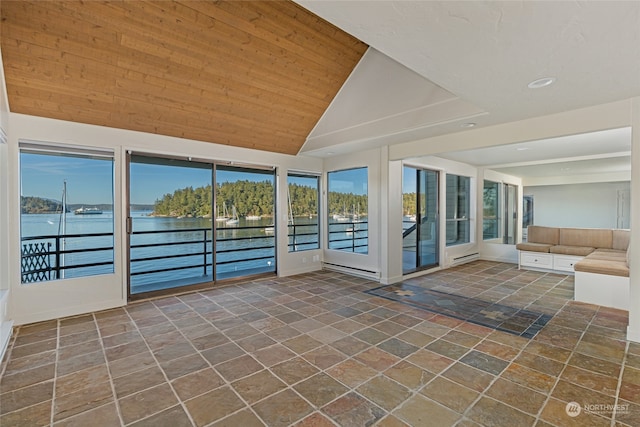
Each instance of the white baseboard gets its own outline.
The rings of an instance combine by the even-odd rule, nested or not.
[[[0,362],[4,359],[13,331],[13,321],[3,321],[0,328]]]

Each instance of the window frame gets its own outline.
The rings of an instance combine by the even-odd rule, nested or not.
[[[446,246],[449,247],[458,245],[472,243],[471,234],[472,230],[471,225],[471,187],[472,179],[468,176],[447,173],[445,179],[445,218]],[[449,226],[453,224],[455,226],[456,236],[456,240],[450,240],[449,235]],[[455,192],[451,191],[452,187],[449,182],[450,177],[455,179]],[[463,230],[464,235],[462,239],[460,237],[460,224],[464,225]],[[450,211],[450,205],[453,200],[453,212]],[[461,192],[461,182],[463,184]]]
[[[327,216],[326,246],[328,250],[332,250],[363,255],[369,255],[369,231],[368,227],[369,221],[369,166],[356,166],[348,168],[332,170],[326,172],[327,187],[327,201],[325,209]],[[336,191],[331,192],[332,178],[335,174],[348,172],[364,170],[365,174],[364,184],[366,188],[365,194],[366,210],[366,221],[361,221],[352,217],[351,222],[347,217],[346,212],[339,214],[331,212],[332,204],[332,193],[336,193],[356,196],[362,196],[353,191],[349,193],[344,193]],[[332,242],[347,242],[338,247],[331,247]],[[339,239],[332,239],[332,235],[342,234]],[[363,216],[359,210],[352,215]],[[363,237],[363,232],[366,232],[366,237]],[[362,241],[367,242],[362,245]],[[331,222],[332,219],[337,222]]]
[[[18,239],[20,243],[20,285],[27,286],[65,280],[92,278],[117,274],[119,268],[118,231],[118,220],[119,216],[117,200],[117,162],[115,150],[111,149],[87,146],[72,145],[26,140],[18,140],[18,179],[20,191]],[[110,162],[109,182],[112,211],[111,222],[111,230],[103,233],[67,233],[66,228],[66,213],[73,213],[66,205],[67,178],[63,179],[61,206],[66,208],[66,212],[55,212],[59,217],[57,234],[44,234],[38,233],[34,236],[27,236],[23,233],[24,221],[22,210],[22,205],[24,178],[24,166],[23,155],[32,155],[82,159]],[[42,245],[39,251],[31,252],[30,256],[40,254],[40,271],[44,273],[26,281],[26,275],[34,272],[24,272],[25,260],[24,251],[28,250],[25,242],[37,242],[39,236],[53,245]],[[87,236],[93,236],[101,240],[110,240],[109,246],[99,242],[98,247],[82,248],[66,248],[66,239],[77,240]],[[68,264],[65,263],[65,255],[82,257],[83,252],[107,253],[104,260],[93,262],[72,261]],[[75,274],[66,275],[65,271],[72,271],[76,270]],[[103,271],[105,266],[111,266],[109,271]],[[65,237],[59,237],[62,230]],[[42,196],[32,196],[42,198],[46,198]]]
[[[288,253],[302,252],[312,250],[317,250],[321,248],[321,202],[321,175],[316,173],[289,171],[287,173],[287,215],[288,219],[287,230],[287,249]],[[315,233],[304,233],[305,236],[316,236],[315,248],[310,246],[314,242],[303,243],[299,246],[305,246],[301,248],[296,245],[295,238],[298,234],[296,232],[295,217],[292,211],[291,191],[290,186],[291,186],[290,177],[308,179],[314,179],[316,184],[315,188],[316,194],[316,207],[315,211],[316,221],[315,225],[316,229]],[[311,225],[300,225],[300,227],[311,227]],[[293,228],[293,235],[290,233]]]

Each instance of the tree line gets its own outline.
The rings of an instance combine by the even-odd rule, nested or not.
[[[273,216],[274,208],[274,192],[273,183],[267,180],[260,182],[242,180],[234,182],[227,182],[216,185],[217,199],[217,208],[215,214],[211,212],[212,200],[211,185],[196,188],[188,187],[166,194],[154,203],[154,215],[161,216],[208,217],[230,215],[234,206],[238,216],[256,215],[263,216]],[[318,208],[318,193],[315,188],[292,183],[289,187],[289,194],[291,202],[291,209],[293,216],[303,216],[316,215]],[[329,213],[334,214],[353,214],[366,215],[368,207],[368,195],[357,195],[350,193],[340,193],[332,192],[329,196]]]
[[[62,208],[62,203],[54,200],[33,196],[21,196],[21,214],[28,214],[53,213],[61,212]]]
[[[212,216],[212,196],[211,185],[196,188],[190,187],[179,189],[170,194],[166,194],[154,203],[154,215],[163,216],[180,216],[193,217],[230,216],[234,207],[239,216],[255,215],[268,217],[273,216],[274,208],[274,190],[273,183],[267,180],[259,182],[244,180],[233,182],[227,182],[216,185],[217,201],[217,210]],[[307,215],[316,213],[317,197],[316,191],[310,187],[293,184],[290,187],[290,193],[293,201],[292,208],[294,215]]]

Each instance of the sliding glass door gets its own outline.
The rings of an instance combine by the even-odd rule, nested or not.
[[[213,168],[211,164],[182,160],[136,155],[131,155],[129,163],[129,209],[127,225],[129,245],[129,292],[131,296],[213,281],[212,262],[212,240],[213,232],[212,209],[212,186]]]
[[[276,271],[275,206],[275,169],[263,169],[217,165],[215,170],[216,192],[216,206],[215,275],[216,280]]]
[[[273,168],[264,169],[232,166],[143,155],[129,155],[129,208],[127,225],[129,256],[129,294],[131,298],[140,298],[173,289],[189,286],[204,286],[218,280],[276,271],[275,194],[275,172]]]
[[[405,274],[419,270],[439,265],[438,242],[438,172],[425,169],[421,169],[405,166],[403,170],[403,273]]]

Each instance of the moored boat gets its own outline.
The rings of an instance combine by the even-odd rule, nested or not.
[[[85,215],[100,214],[104,213],[102,211],[96,207],[84,207],[84,206],[75,210],[74,209],[74,214],[77,215]]]

